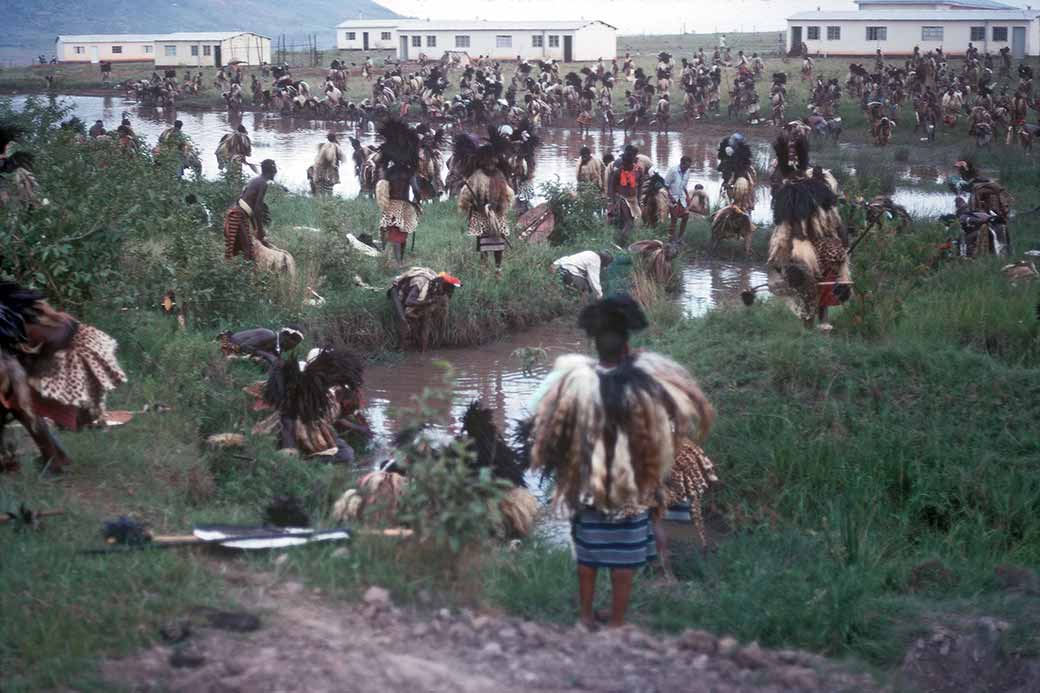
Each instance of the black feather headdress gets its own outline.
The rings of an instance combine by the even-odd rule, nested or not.
[[[489,468],[495,477],[506,480],[519,487],[525,486],[524,474],[527,468],[525,459],[517,454],[505,443],[496,426],[492,410],[483,405],[480,400],[476,400],[469,405],[462,419],[462,433],[471,440],[476,457],[475,468]]]
[[[327,394],[330,388],[340,386],[358,389],[363,383],[363,363],[352,352],[326,349],[302,368],[293,354],[273,367],[264,389],[264,401],[277,408],[282,415],[292,419],[297,419],[306,424],[323,418],[330,411],[331,403]]]
[[[568,72],[564,79],[566,84],[577,89],[581,89],[583,82],[582,78],[577,73],[573,72]]]
[[[752,152],[743,135],[736,133],[723,139],[720,143],[718,151],[718,170],[727,176],[734,175],[740,175],[752,168]]]
[[[396,167],[408,171],[414,170],[418,167],[420,143],[418,133],[406,123],[398,118],[388,117],[379,124],[377,131],[384,141],[380,147],[381,159],[389,167]]]
[[[27,340],[26,329],[26,324],[34,321],[37,315],[36,303],[44,298],[42,294],[25,288],[14,282],[0,282],[0,348],[10,348]]]
[[[785,134],[781,134],[774,143],[774,150],[777,156],[777,166],[784,177],[808,170],[810,156],[808,139],[803,135],[789,136]]]
[[[595,337],[608,333],[612,333],[626,335],[646,328],[649,324],[643,310],[633,298],[626,294],[617,294],[596,302],[583,309],[579,316],[578,327],[582,329],[591,337]]]

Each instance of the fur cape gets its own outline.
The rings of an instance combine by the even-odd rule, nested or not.
[[[483,142],[474,134],[461,133],[455,136],[452,155],[453,164],[467,179],[481,168],[490,169],[497,169],[503,172],[509,171],[509,158],[512,150],[512,146],[509,139],[500,133],[496,127],[492,126],[488,128],[487,138]]]
[[[705,437],[714,419],[714,411],[690,374],[675,361],[653,352],[641,352],[626,358],[619,366],[609,369],[599,368],[595,359],[581,355],[569,355],[558,358],[547,391],[537,404],[528,429],[531,466],[556,479],[554,503],[565,502],[572,510],[587,504],[606,511],[641,503],[658,491],[674,460],[677,440],[691,433],[699,439]],[[611,321],[611,316],[601,316],[595,320]]]

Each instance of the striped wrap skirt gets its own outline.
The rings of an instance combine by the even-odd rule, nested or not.
[[[617,518],[594,509],[583,509],[572,517],[572,536],[575,548],[577,562],[581,565],[598,568],[636,569],[657,558],[656,544],[648,510],[627,517]]]

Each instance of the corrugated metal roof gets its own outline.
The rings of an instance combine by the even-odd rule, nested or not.
[[[121,43],[167,41],[221,41],[244,34],[254,32],[234,31],[228,32],[179,32],[167,34],[128,34],[74,35],[59,35],[56,40],[65,42],[96,43]],[[270,38],[262,36],[260,38]]]
[[[1040,11],[1034,10],[916,10],[880,10],[842,11],[810,11],[797,13],[788,17],[788,21],[830,21],[834,20],[851,21],[931,21],[944,22],[967,21],[1031,21],[1040,16]]]
[[[102,34],[98,35],[59,35],[56,40],[67,42],[98,43],[119,43],[142,42],[153,42],[156,38],[156,34],[111,34],[109,35]]]
[[[501,30],[534,31],[544,30],[557,31],[574,31],[597,22],[615,30],[616,27],[598,20],[542,21],[509,21],[463,20],[379,19],[344,20],[337,28],[362,28],[367,27],[382,28],[389,27],[403,31],[429,30],[452,31],[486,31]]]
[[[178,32],[170,34],[159,35],[156,40],[167,41],[221,41],[252,32],[238,31],[231,31],[229,32]],[[261,36],[261,38],[269,38],[267,37]]]
[[[946,5],[955,7],[985,9],[998,9],[1013,10],[1021,8],[991,0],[934,0],[935,4]],[[857,5],[868,4],[879,4],[896,6],[903,5],[913,5],[928,4],[931,0],[855,0]]]

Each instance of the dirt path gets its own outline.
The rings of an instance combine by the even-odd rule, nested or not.
[[[124,659],[106,661],[101,668],[106,681],[137,691],[362,691],[393,690],[470,692],[485,691],[708,691],[726,693],[741,691],[869,691],[878,689],[870,677],[847,673],[819,656],[796,651],[769,651],[693,630],[675,638],[656,638],[634,628],[589,633],[581,629],[539,625],[510,618],[440,611],[431,618],[395,607],[383,590],[371,587],[362,604],[332,602],[294,582],[273,582],[266,577],[252,579],[237,601],[256,610],[260,627],[250,632],[235,632],[208,624],[213,612],[196,612],[164,628],[170,640],[185,636],[180,644],[155,646]],[[231,624],[248,629],[257,624]]]

